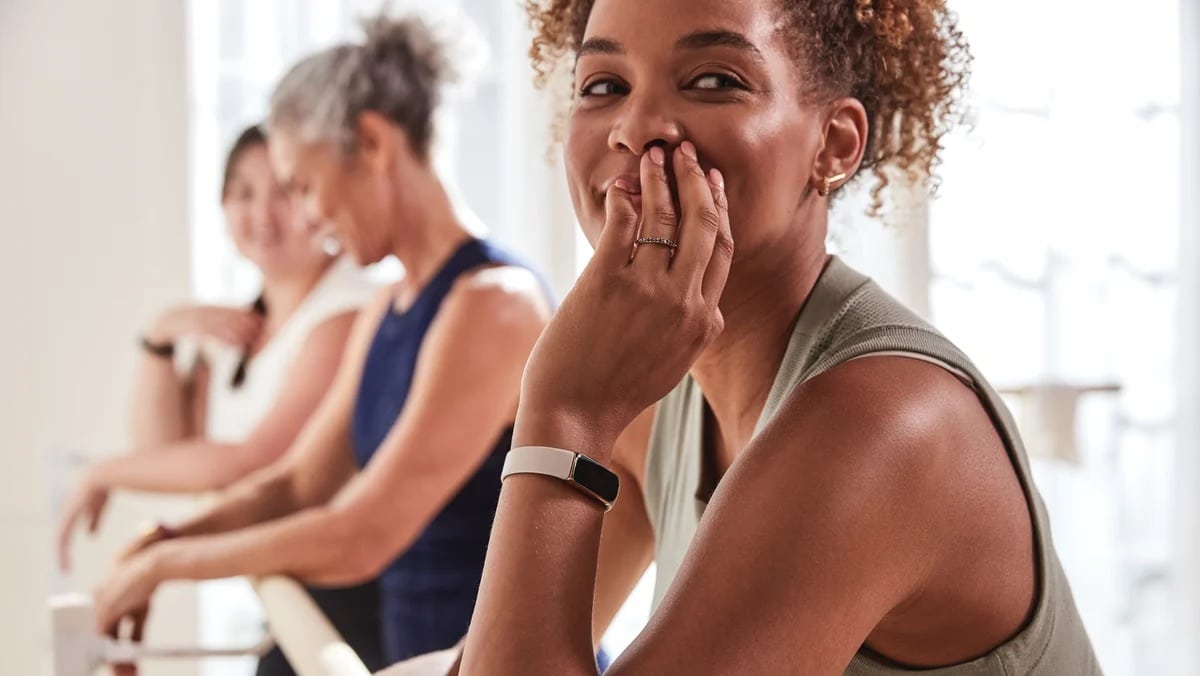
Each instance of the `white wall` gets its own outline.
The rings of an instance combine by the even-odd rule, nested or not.
[[[127,539],[137,515],[148,515],[149,503],[124,500],[112,506],[104,538],[76,549],[81,558],[77,575],[62,581],[54,570],[52,551],[51,459],[55,451],[71,450],[97,454],[119,450],[127,443],[127,405],[137,353],[133,338],[155,310],[188,294],[187,252],[185,31],[183,0],[127,0],[112,3],[83,0],[0,0],[0,219],[5,247],[0,275],[4,328],[0,335],[0,550],[0,642],[4,674],[47,674],[46,598],[53,590],[91,588],[116,545]],[[186,596],[171,604],[179,617],[168,624],[186,636],[191,623]]]
[[[1177,453],[1177,504],[1175,580],[1177,586],[1174,645],[1178,654],[1174,655],[1175,674],[1195,674],[1200,667],[1200,646],[1195,639],[1200,633],[1200,548],[1200,499],[1196,488],[1200,483],[1200,378],[1200,355],[1195,351],[1200,344],[1200,5],[1193,1],[1183,1],[1181,5],[1182,96],[1181,101],[1183,174],[1181,179],[1182,211],[1179,267],[1180,273],[1179,311],[1181,334],[1179,401],[1179,441]]]

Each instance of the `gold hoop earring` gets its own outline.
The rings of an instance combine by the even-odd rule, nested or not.
[[[817,190],[819,195],[823,197],[827,197],[837,185],[834,185],[846,178],[846,173],[841,173],[833,176],[826,176],[823,180],[822,185]]]

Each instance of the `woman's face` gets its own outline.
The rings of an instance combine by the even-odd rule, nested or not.
[[[795,228],[820,142],[820,110],[801,101],[801,77],[785,39],[776,0],[597,0],[591,13],[575,69],[576,102],[569,117],[564,151],[570,189],[576,212],[585,234],[594,246],[605,221],[604,194],[615,179],[622,176],[636,185],[640,155],[654,143],[673,149],[685,139],[695,144],[704,168],[717,167],[725,176],[733,233],[740,258],[777,241]]]
[[[238,251],[266,274],[284,274],[322,264],[328,257],[314,241],[314,230],[300,212],[292,207],[291,201],[276,179],[270,164],[266,146],[259,145],[245,149],[237,159],[222,204],[230,234]]]
[[[324,237],[334,237],[362,266],[378,262],[391,253],[391,225],[394,221],[389,208],[394,201],[394,187],[385,174],[364,165],[357,156],[346,158],[330,143],[304,143],[285,129],[273,133],[270,147],[272,164],[290,193],[302,203],[301,211],[314,221],[325,224]]]

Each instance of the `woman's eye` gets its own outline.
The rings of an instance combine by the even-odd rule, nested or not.
[[[586,84],[580,91],[580,95],[586,97],[614,95],[620,93],[620,87],[614,80],[602,80]]]
[[[711,73],[700,76],[692,82],[692,87],[697,89],[714,90],[737,88],[744,88],[740,81],[731,76],[717,73]]]

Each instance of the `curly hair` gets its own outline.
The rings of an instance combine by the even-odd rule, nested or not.
[[[781,28],[793,50],[793,56],[805,65],[805,92],[820,100],[831,101],[848,95],[862,102],[870,124],[862,167],[873,170],[878,180],[872,192],[871,214],[879,213],[890,180],[888,170],[892,167],[908,180],[936,191],[935,168],[939,163],[943,137],[966,116],[962,98],[970,73],[972,57],[969,46],[957,25],[957,17],[947,9],[945,0],[776,0],[786,19]],[[534,37],[530,50],[538,86],[545,87],[566,58],[574,55],[583,38],[594,0],[525,0]]]

